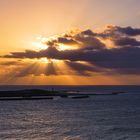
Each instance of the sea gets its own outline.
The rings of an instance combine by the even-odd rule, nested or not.
[[[0,140],[140,140],[140,86],[0,86],[0,90],[10,90],[33,89],[59,90],[75,91],[87,93],[100,93],[127,92],[116,95],[108,95],[93,96],[89,98],[78,99],[66,98],[56,98],[53,100],[22,100],[0,101]]]

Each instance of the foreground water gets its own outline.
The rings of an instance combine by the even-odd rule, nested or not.
[[[122,94],[114,96],[94,96],[90,98],[84,99],[66,99],[58,98],[54,100],[45,100],[23,101],[0,101],[0,140],[63,140],[139,140],[140,138],[140,87],[78,87],[69,87],[69,89],[78,89],[85,90],[89,91],[94,90],[94,92],[110,92],[116,90],[124,90],[128,92],[127,94]]]

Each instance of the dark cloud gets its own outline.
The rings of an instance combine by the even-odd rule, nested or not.
[[[122,48],[117,48],[109,50],[106,50],[98,53],[100,54],[96,55],[96,61],[92,62],[95,63],[97,65],[104,67],[111,68],[130,68],[134,67],[136,68],[140,68],[139,62],[140,58],[140,48],[136,47],[126,47]],[[99,57],[101,58],[103,59],[99,59]]]
[[[58,37],[56,39],[52,39],[46,42],[46,46],[47,45],[50,47],[56,47],[60,45],[58,44],[62,44],[72,46],[74,49],[74,46],[79,46],[80,48],[84,47],[84,48],[86,47],[87,48],[91,47],[90,48],[92,47],[94,49],[101,49],[105,47],[105,43],[104,45],[95,35],[98,35],[94,33],[90,30],[86,30],[86,31],[79,32],[71,35],[72,34],[65,34]]]
[[[104,44],[97,38],[93,36],[86,36],[82,34],[77,34],[79,35],[75,35],[77,36],[75,37],[78,42],[81,42],[81,47],[87,48],[98,49],[104,49],[105,48],[105,44]]]
[[[117,36],[115,37],[122,35],[131,36],[135,36],[140,35],[140,28],[125,27],[114,26],[110,25],[111,26],[106,26],[108,27],[104,30],[106,31],[102,31],[104,32],[97,34],[103,37],[108,37]]]
[[[67,45],[77,45],[79,43],[71,38],[59,37],[58,39],[58,43],[61,43]]]
[[[140,41],[135,40],[137,39],[127,37],[123,37],[119,39],[115,39],[113,40],[116,45],[123,46],[140,46]]]
[[[52,47],[56,47],[57,45],[57,40],[53,39],[54,40],[50,40],[46,42],[45,43],[45,44]]]
[[[131,36],[135,36],[140,35],[140,29],[138,28],[133,28],[129,26],[130,27],[122,27],[116,26],[116,30],[117,30],[127,35]]]
[[[7,55],[3,56],[6,58],[38,58],[37,55],[38,57],[38,52],[31,50],[27,50],[24,52],[12,52],[11,55]],[[34,57],[35,56],[37,57]]]
[[[129,74],[140,74],[140,67],[139,63],[140,59],[140,41],[133,36],[140,35],[140,29],[136,28],[129,27],[109,26],[108,26],[106,30],[101,33],[94,33],[93,31],[89,30],[79,32],[71,35],[72,34],[66,34],[58,36],[56,39],[50,40],[45,43],[49,46],[47,49],[39,51],[28,50],[24,52],[13,52],[10,54],[3,57],[8,58],[16,58],[20,59],[27,58],[33,59],[35,58],[39,59],[45,57],[49,59],[53,59],[64,60],[65,64],[75,71],[78,74],[90,76],[92,72],[93,73],[109,73],[114,72],[112,73]],[[60,71],[56,70],[54,63],[50,62],[46,70],[43,74],[48,75],[58,75],[59,73],[63,74]],[[58,46],[60,44],[68,45],[72,46],[72,50],[59,50]],[[104,44],[102,40],[106,39],[106,38],[113,42],[115,46],[111,48]],[[35,67],[31,66],[33,67],[26,68],[26,70],[22,73],[29,73],[28,70],[32,68],[35,69]],[[74,49],[73,48],[74,44],[78,46],[78,48]],[[79,63],[79,61],[85,62],[83,63]]]
[[[90,51],[85,49],[71,50],[60,51],[51,47],[50,47],[46,50],[42,51],[33,53],[32,57],[30,55],[32,54],[28,53],[30,54],[28,58],[36,58],[46,57],[50,59],[68,60],[71,61],[84,61],[92,64],[102,68],[115,69],[113,68],[119,69],[117,68],[125,70],[131,68],[135,68],[139,71],[140,71],[140,67],[139,63],[140,57],[140,48],[138,47],[127,47],[110,49],[106,49],[98,51]],[[88,71],[95,71],[94,67],[89,67],[77,64],[78,63],[68,63],[67,61],[67,64],[74,68],[74,67],[77,68],[81,69],[81,72],[84,68]],[[24,54],[23,52],[21,57],[21,53],[16,53],[16,56],[14,56],[15,54],[10,55],[9,57],[21,58],[23,58],[27,57],[26,51]],[[53,68],[52,70],[54,71]]]
[[[81,34],[89,36],[96,36],[97,34],[98,33],[94,33],[92,30],[88,29],[89,30],[82,31]]]

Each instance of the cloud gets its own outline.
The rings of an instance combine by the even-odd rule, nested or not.
[[[79,76],[79,74],[89,76],[94,73],[98,73],[131,74],[140,74],[140,67],[139,63],[140,57],[140,42],[136,36],[140,35],[140,28],[125,27],[113,26],[108,26],[103,32],[97,33],[89,29],[84,31],[72,32],[59,35],[56,37],[45,42],[48,47],[47,49],[38,51],[28,50],[24,52],[13,52],[3,57],[7,58],[24,59],[24,58],[33,59],[47,58],[51,60],[52,59],[63,60],[65,64],[75,71]],[[43,74],[48,75],[57,75],[66,73],[56,70],[53,61],[48,66]],[[65,49],[63,50],[59,49],[63,45],[67,45],[71,46],[71,49]],[[107,42],[106,44],[106,39],[108,39],[115,45],[109,48]],[[26,69],[21,75],[28,73],[28,69],[30,70],[33,66]],[[34,73],[36,72],[31,72]]]
[[[114,43],[119,46],[140,46],[140,41],[135,40],[137,39],[127,37],[123,37],[119,39],[114,39]]]
[[[110,37],[114,36],[117,37],[118,36],[119,38],[120,35],[127,36],[136,36],[140,35],[140,28],[134,28],[129,26],[127,27],[123,27],[110,25],[108,26],[107,26],[105,30],[99,34],[97,34],[103,37]]]
[[[126,28],[122,27],[116,26],[116,30],[130,36],[135,36],[140,35],[140,29],[138,28],[133,28],[129,26],[130,27],[124,27]]]
[[[59,43],[67,45],[77,45],[78,43],[78,42],[71,38],[59,37],[57,41],[57,43]]]

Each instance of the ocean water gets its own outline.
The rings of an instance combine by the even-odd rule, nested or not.
[[[72,90],[97,93],[110,93],[116,91],[125,91],[128,93],[118,95],[110,96],[93,96],[89,98],[83,99],[69,99],[57,98],[53,100],[36,100],[4,101],[0,101],[0,140],[140,140],[140,86],[31,86],[1,86],[0,90],[6,90],[13,89],[11,90],[19,89],[36,88],[49,89],[53,88],[59,90]]]

